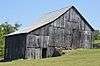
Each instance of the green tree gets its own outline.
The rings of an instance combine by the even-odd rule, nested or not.
[[[0,24],[0,56],[3,56],[4,55],[4,51],[5,39],[5,35],[6,35],[15,31],[18,30],[21,25],[16,23],[17,24],[12,25],[7,22],[3,22],[5,23]]]
[[[95,30],[95,35],[94,36],[95,40],[100,40],[100,31],[99,30]]]

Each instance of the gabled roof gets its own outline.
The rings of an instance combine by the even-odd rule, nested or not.
[[[27,33],[28,33],[36,29],[49,23],[55,20],[59,17],[66,12],[71,8],[74,8],[77,12],[77,14],[78,12],[81,17],[81,19],[82,17],[84,21],[85,20],[86,24],[91,28],[89,29],[94,30],[90,25],[80,13],[78,11],[74,6],[70,6],[68,7],[62,8],[58,10],[53,11],[43,15],[44,16],[40,17],[40,19],[34,22],[38,22],[38,23],[31,26],[25,29],[19,30],[15,32],[8,34],[7,36],[20,34]]]
[[[82,15],[83,14],[80,14],[78,10],[73,6],[71,7],[74,8],[81,18],[84,20],[85,24],[89,25],[87,26],[92,30],[90,31],[94,31],[94,29],[92,27]]]

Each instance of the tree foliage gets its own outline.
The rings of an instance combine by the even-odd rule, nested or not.
[[[6,35],[15,31],[18,30],[21,25],[16,23],[17,24],[12,25],[7,22],[3,22],[5,23],[0,24],[0,56],[3,56],[4,52],[5,39],[5,35]]]
[[[100,40],[100,31],[99,30],[95,30],[95,35],[94,36],[95,40]]]

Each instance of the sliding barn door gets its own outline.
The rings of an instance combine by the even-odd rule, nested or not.
[[[80,46],[80,36],[79,27],[79,23],[77,22],[72,22],[72,26],[71,31],[72,29],[71,33],[72,32],[71,34],[72,38],[72,48],[79,48]]]
[[[26,53],[26,58],[32,58],[37,59],[41,58],[41,53],[40,50],[41,52],[40,47],[40,37],[38,36],[32,35],[28,35],[27,38]]]

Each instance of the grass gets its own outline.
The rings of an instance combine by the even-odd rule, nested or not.
[[[64,55],[57,57],[42,59],[35,59],[27,60],[29,59],[25,60],[17,60],[10,62],[2,62],[1,61],[0,66],[100,66],[100,49],[79,49],[71,51],[68,55],[67,53]]]

